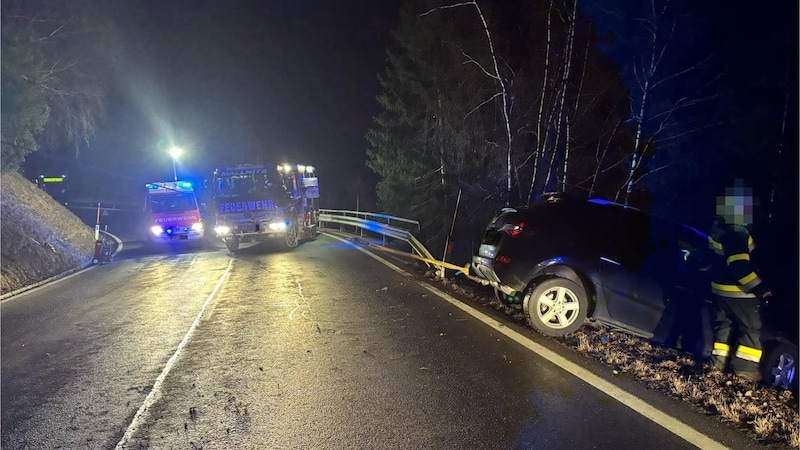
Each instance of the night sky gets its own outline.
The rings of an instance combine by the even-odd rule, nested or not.
[[[135,185],[145,181],[171,178],[173,168],[164,148],[171,144],[183,147],[186,153],[178,164],[179,177],[209,178],[215,166],[238,163],[295,162],[316,166],[322,185],[325,206],[355,207],[355,199],[338,199],[359,180],[375,179],[364,163],[366,144],[364,136],[373,116],[379,111],[375,96],[378,92],[377,74],[382,72],[390,31],[396,24],[399,1],[354,1],[342,2],[300,1],[200,1],[196,0],[138,1],[114,1],[115,8],[109,12],[118,27],[120,47],[114,59],[114,89],[109,100],[109,111],[81,165],[103,173],[112,164],[125,166]]]
[[[116,196],[137,195],[136,187],[147,181],[171,179],[173,169],[165,147],[178,144],[187,152],[177,166],[180,178],[209,178],[215,166],[234,163],[293,162],[315,165],[319,172],[324,207],[355,208],[355,185],[361,183],[362,197],[374,196],[375,175],[365,166],[366,131],[379,109],[375,97],[379,92],[377,76],[385,70],[385,50],[398,18],[399,0],[314,1],[272,0],[118,0],[100,3],[117,29],[108,112],[88,150],[79,157],[84,177],[93,179],[89,189]],[[773,58],[775,51],[794,54],[792,75],[796,77],[797,35],[796,3],[790,0],[777,2],[779,9],[754,1],[716,1],[699,2],[690,22],[694,29],[677,37],[686,50],[673,53],[690,59],[692,52],[714,52],[716,65],[725,75],[724,83],[748,97],[757,85],[783,83],[787,58]],[[627,33],[625,14],[635,14],[639,4],[625,0],[580,1],[581,10],[596,20],[600,29],[616,32],[618,45]],[[609,46],[609,52],[621,65],[627,64],[625,45]],[[746,100],[756,107],[775,107],[756,98]]]

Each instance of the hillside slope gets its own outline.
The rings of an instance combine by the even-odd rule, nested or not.
[[[2,275],[0,279],[0,293],[5,294],[36,283],[70,270],[79,268],[89,263],[94,251],[94,231],[67,209],[18,173],[11,171],[0,173],[0,266]]]

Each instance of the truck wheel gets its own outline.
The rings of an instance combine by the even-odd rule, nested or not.
[[[297,227],[296,222],[293,222],[291,226],[287,228],[285,236],[286,244],[287,248],[294,248],[298,246],[299,242],[299,235]]]
[[[231,252],[235,252],[239,247],[239,240],[237,236],[232,236],[224,239],[226,246],[230,253]]]

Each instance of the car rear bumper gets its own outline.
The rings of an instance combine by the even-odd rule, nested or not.
[[[478,256],[473,256],[472,261],[471,268],[474,273],[479,277],[487,280],[491,282],[500,283],[500,281],[491,264],[491,260],[490,259]]]
[[[493,266],[493,262],[491,259],[475,255],[472,260],[471,267],[471,271],[478,277],[488,281],[488,284],[508,295],[515,295],[517,290],[502,283]]]

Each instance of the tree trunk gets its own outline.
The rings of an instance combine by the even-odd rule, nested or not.
[[[576,27],[577,15],[577,6],[578,0],[574,0],[567,49],[565,62],[566,66],[563,79],[563,86],[561,102],[561,112],[560,119],[564,116],[565,126],[565,133],[564,156],[563,170],[561,184],[562,191],[566,192],[566,183],[568,168],[568,163],[570,151],[570,130],[569,121],[570,115],[568,107],[566,105],[566,96],[571,68],[572,53],[574,46],[574,36]]]
[[[536,184],[538,171],[539,157],[544,148],[546,141],[542,135],[543,115],[547,86],[551,37],[551,18],[553,2],[554,1],[550,0],[549,5],[547,19],[547,30],[546,49],[542,89],[540,97],[539,111],[537,116],[536,147],[534,153],[534,158],[531,182],[527,199],[527,204],[530,204]]]

